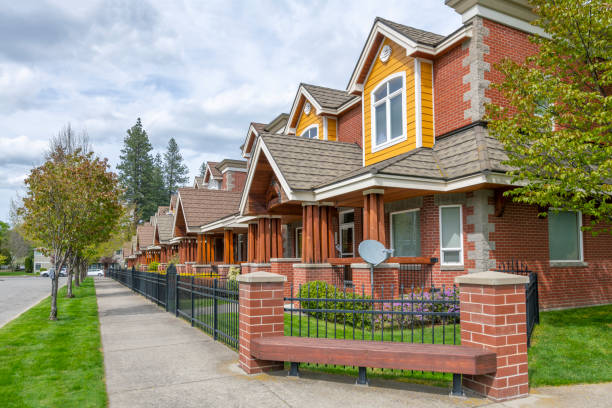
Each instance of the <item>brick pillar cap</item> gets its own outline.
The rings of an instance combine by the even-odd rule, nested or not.
[[[455,277],[455,283],[462,284],[471,284],[491,286],[496,286],[518,284],[525,284],[529,282],[529,278],[525,276],[511,274],[493,271],[484,271],[486,272],[481,272],[463,275]]]
[[[237,281],[244,283],[269,283],[284,282],[287,280],[286,276],[281,275],[263,271],[258,271],[250,273],[237,276]]]

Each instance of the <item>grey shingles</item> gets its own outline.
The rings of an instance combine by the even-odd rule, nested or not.
[[[199,189],[189,188],[180,188],[179,193],[182,207],[188,227],[190,228],[199,227],[229,215],[237,213],[242,192],[235,192],[220,190]]]
[[[434,46],[441,42],[445,37],[445,36],[426,31],[387,20],[377,16],[376,21],[380,21],[382,23],[399,32],[415,42],[426,45]]]
[[[308,84],[301,84],[323,108],[336,109],[350,101],[359,97],[345,91]]]
[[[156,226],[158,233],[160,243],[166,243],[170,241],[173,236],[172,231],[174,216],[171,214],[164,215],[157,215]]]
[[[341,174],[347,174],[360,168],[362,164],[362,151],[356,144],[308,139],[287,135],[262,134],[262,139],[291,189],[302,190],[307,190],[334,178]]]

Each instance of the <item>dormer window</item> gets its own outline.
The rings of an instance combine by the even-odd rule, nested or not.
[[[208,188],[214,190],[218,190],[219,188],[219,182],[216,180],[210,180],[208,184]]]
[[[312,139],[318,139],[318,125],[311,125],[303,131],[299,136],[307,138]]]
[[[400,72],[388,77],[375,88],[371,94],[371,109],[373,141],[372,146],[372,151],[376,151],[384,148],[406,139],[406,127],[405,123],[406,115],[405,76],[405,72]]]

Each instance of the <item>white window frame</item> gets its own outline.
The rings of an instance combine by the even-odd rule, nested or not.
[[[440,265],[451,266],[464,266],[464,257],[463,228],[462,205],[458,204],[453,204],[451,205],[443,205],[439,206],[439,233],[440,255]],[[450,208],[453,207],[459,207],[460,233],[460,247],[456,248],[455,247],[447,248],[443,248],[442,227],[442,208]],[[456,263],[444,262],[444,251],[459,251],[459,258],[460,262]]]
[[[339,223],[339,231],[340,257],[343,258],[345,253],[342,250],[343,246],[342,239],[342,233],[343,229],[352,228],[353,232],[352,252],[348,252],[345,254],[352,254],[351,257],[355,257],[355,232],[354,222],[348,223]],[[343,214],[353,213],[354,215],[354,210],[346,210],[339,213],[339,220],[342,220]]]
[[[298,253],[302,252],[301,251],[301,248],[299,248],[298,234],[298,231],[302,232],[303,231],[303,227],[296,227],[295,230],[295,250],[296,258],[298,257]],[[302,240],[303,238],[303,233],[302,235]],[[300,258],[301,256],[303,254],[300,254]]]
[[[403,141],[407,140],[406,105],[406,71],[402,71],[390,75],[383,79],[370,93],[370,104],[371,114],[370,118],[371,124],[371,152],[373,153],[387,148]],[[402,109],[402,135],[396,137],[391,140],[391,120],[390,99],[391,99],[401,93]],[[383,103],[387,105],[386,109],[387,137],[387,141],[380,144],[376,144],[376,123],[375,108]],[[402,77],[403,86],[398,90],[393,93],[388,95],[380,101],[375,102],[374,95],[379,88],[383,86],[387,86],[388,82],[397,77]]]
[[[392,248],[395,252],[395,247],[393,239],[393,216],[399,214],[411,212],[415,212],[420,212],[420,208],[415,208],[413,209],[403,210],[389,213],[390,236],[391,249]],[[421,233],[419,227],[419,236],[421,239]],[[394,253],[393,256],[400,256]],[[420,217],[420,213],[419,213],[419,217]],[[420,223],[419,226],[420,228]]]
[[[310,139],[320,139],[320,135],[319,126],[318,124],[312,124],[305,128],[301,133],[299,137],[305,137],[304,134],[308,132],[310,129],[315,128],[316,128],[317,132],[317,137],[315,138],[307,138]]]
[[[560,263],[567,263],[569,264],[579,262],[584,262],[584,252],[582,224],[582,212],[579,210],[573,211],[575,210],[566,210],[555,208],[550,208],[549,211],[567,212],[571,212],[576,213],[578,219],[579,241],[578,239],[579,249],[579,253],[580,259],[570,260],[561,260],[549,259],[549,262]],[[549,255],[550,253],[550,236],[548,236],[549,241],[548,246],[549,244]],[[549,218],[546,222],[550,222]]]

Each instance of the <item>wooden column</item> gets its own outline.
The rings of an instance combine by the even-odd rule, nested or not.
[[[265,219],[264,220],[264,231],[265,253],[265,257],[263,263],[268,263],[270,262],[271,254],[271,244],[270,246],[271,240],[270,221],[271,220],[267,218]]]
[[[271,258],[278,258],[277,240],[278,230],[278,226],[277,221],[279,220],[274,218],[270,220],[270,225],[271,233],[270,242],[271,246],[270,255]]]
[[[335,227],[335,220],[337,219],[338,213],[337,209],[334,207],[328,207],[328,235],[329,253],[331,258],[340,256],[336,253],[334,237]]]
[[[328,225],[328,207],[326,206],[319,207],[320,211],[321,236],[321,258],[322,262],[326,262],[330,256],[329,251],[329,246],[328,237],[329,239],[328,229],[332,227]]]
[[[277,241],[277,243],[276,241],[278,257],[281,258],[283,257],[283,246],[282,229],[282,225],[281,220],[279,217],[277,220],[278,227],[277,225],[278,230]]]
[[[314,234],[313,225],[313,205],[305,205],[305,216],[303,222],[303,242],[305,243],[303,253],[303,261],[306,263],[314,263],[314,245],[313,232]]]
[[[250,264],[256,262],[257,235],[257,223],[251,223],[248,225],[247,248],[248,252],[247,256],[247,260]]]
[[[230,230],[224,230],[224,253],[223,260],[224,264],[232,264],[233,262],[232,258],[233,258],[232,254],[233,250],[232,246],[232,231]]]
[[[198,264],[202,264],[203,263],[202,250],[203,250],[202,245],[203,236],[198,234],[197,239],[196,257],[196,261]]]
[[[316,205],[317,206],[312,206],[313,215],[312,219],[313,223],[313,259],[314,263],[321,263],[321,231],[320,210],[320,206]]]
[[[265,228],[265,222],[268,219],[263,218],[259,218],[258,220],[257,233],[258,231],[257,246],[257,252],[256,263],[264,263],[265,255],[266,251]]]
[[[386,245],[385,220],[384,209],[383,190],[368,190],[364,192],[363,228],[363,240],[376,240]]]

